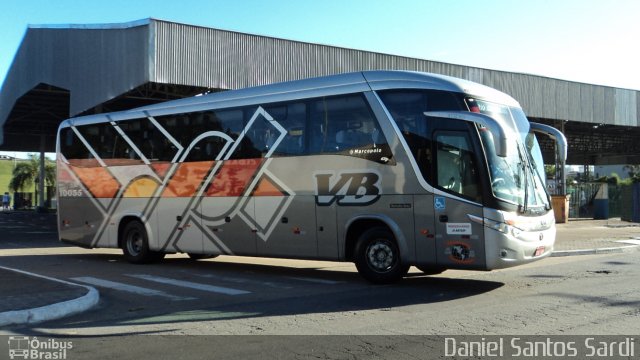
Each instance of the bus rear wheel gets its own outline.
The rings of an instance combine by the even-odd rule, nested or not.
[[[386,284],[396,282],[406,275],[410,266],[402,263],[399,249],[395,241],[393,234],[387,229],[383,227],[375,227],[364,232],[359,238],[357,242],[354,254],[354,261],[359,273],[370,282],[378,284]]]
[[[140,221],[134,220],[127,223],[122,233],[121,245],[125,259],[130,263],[141,264],[148,263],[161,260],[165,254],[160,252],[150,251],[148,243],[148,237],[144,226]]]

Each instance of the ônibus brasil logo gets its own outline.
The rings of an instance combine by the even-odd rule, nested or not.
[[[10,336],[8,341],[9,349],[9,359],[27,359],[31,360],[38,359],[67,359],[67,351],[73,348],[73,345],[71,341],[62,341],[55,339],[40,340],[36,337],[31,338],[27,336]]]

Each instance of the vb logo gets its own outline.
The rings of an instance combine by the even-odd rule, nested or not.
[[[333,172],[329,173],[315,173],[317,187],[316,188],[316,201],[319,206],[328,206],[337,200],[337,204],[342,206],[357,205],[369,205],[376,202],[379,198],[381,194],[380,181],[380,174],[373,172],[342,172],[337,174]]]

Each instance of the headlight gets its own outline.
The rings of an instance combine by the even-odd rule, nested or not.
[[[485,218],[484,219],[484,226],[506,234],[510,233],[509,232],[509,226],[505,223],[492,220]]]
[[[521,234],[522,230],[516,227],[506,223],[488,219],[484,217],[484,226],[497,231],[501,232],[505,234],[510,234],[517,238]]]

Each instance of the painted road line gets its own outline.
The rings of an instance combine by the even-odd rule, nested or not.
[[[328,285],[332,285],[344,283],[344,281],[335,281],[322,279],[303,277],[299,277],[285,276],[284,278],[292,279],[295,280],[308,282],[322,284]]]
[[[148,275],[142,274],[128,274],[127,276],[133,277],[149,281],[181,287],[199,290],[208,292],[217,293],[228,295],[238,295],[249,294],[249,291],[241,290],[230,288],[198,283],[162,277]]]
[[[210,274],[201,274],[186,272],[188,275],[228,282],[238,283],[243,284],[257,285],[275,288],[282,289],[290,289],[294,287],[287,285],[280,283],[268,281],[253,280],[251,279],[233,277]]]
[[[90,284],[95,286],[107,288],[115,290],[127,292],[145,296],[155,296],[167,298],[175,301],[192,300],[197,299],[192,297],[183,297],[172,295],[162,291],[131,285],[111,281],[92,277],[76,277],[71,279],[78,282]]]
[[[621,240],[616,241],[616,242],[635,245],[640,245],[640,239],[639,239],[633,238],[635,239]]]

